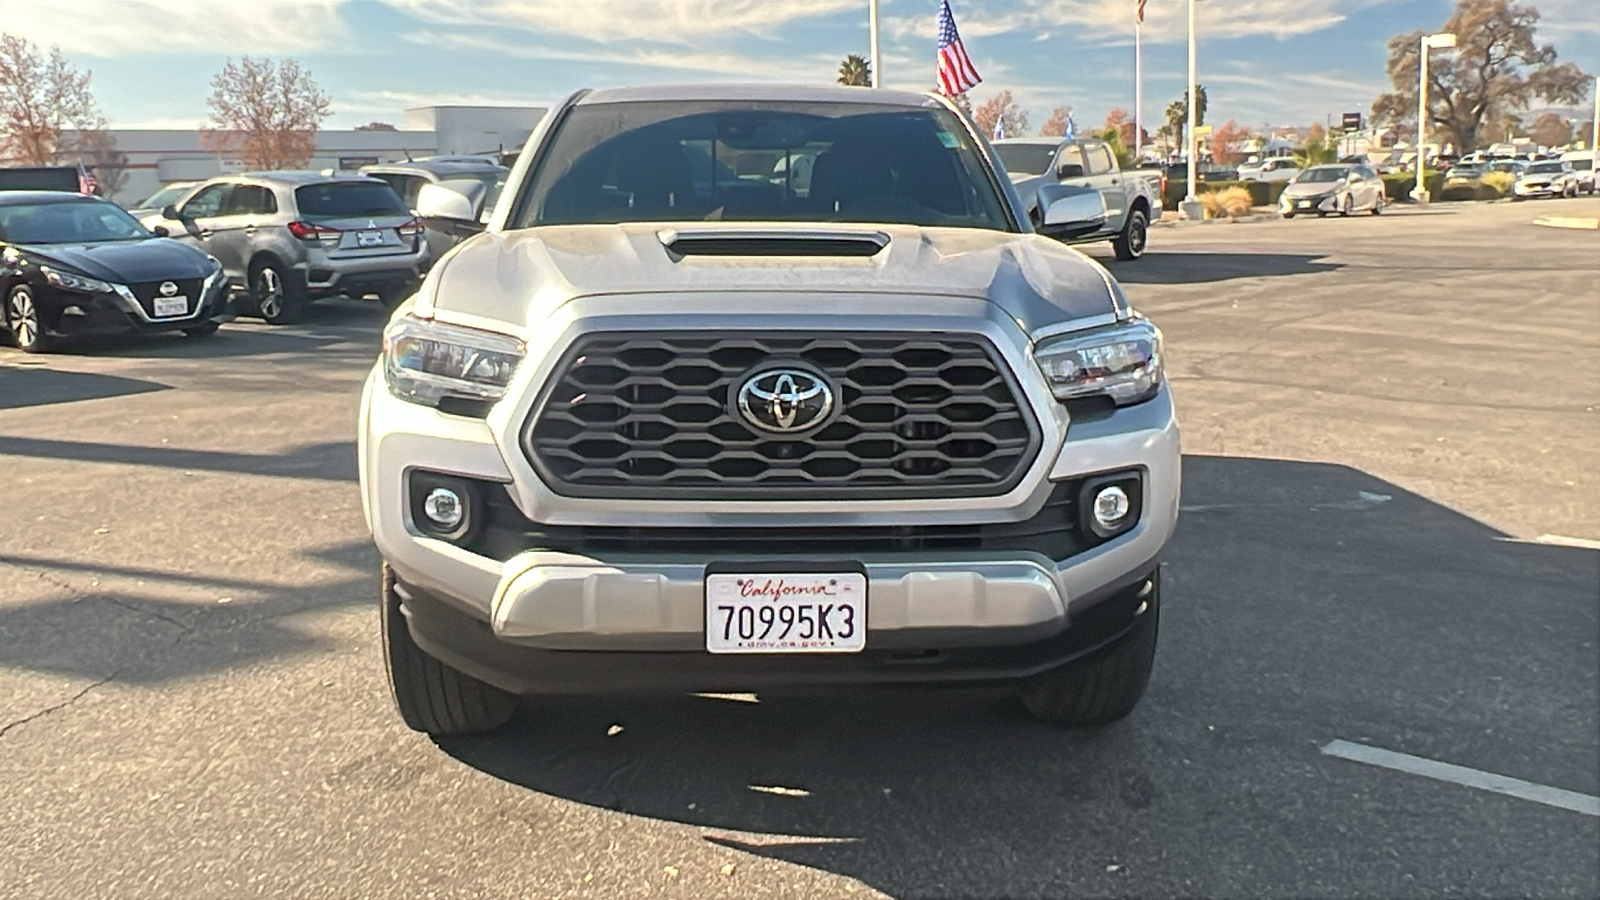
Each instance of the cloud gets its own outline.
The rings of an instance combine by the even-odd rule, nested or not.
[[[1123,38],[1131,40],[1134,29],[1132,0],[1022,0],[998,10],[987,4],[957,3],[954,8],[962,39],[1017,33],[1039,33],[1054,29],[1076,37]],[[1203,38],[1234,38],[1265,35],[1283,38],[1320,31],[1345,21],[1350,15],[1382,0],[1207,0],[1197,7],[1197,30]],[[1152,44],[1187,41],[1187,0],[1148,0],[1143,38]],[[919,37],[932,39],[936,20],[932,12],[922,16],[885,19],[884,28],[897,41]]]
[[[647,47],[632,49],[612,46],[562,47],[477,34],[414,32],[404,36],[408,42],[427,45],[439,49],[491,54],[513,58],[652,68],[665,70],[741,76],[748,79],[777,81],[829,75],[837,60],[822,62],[820,57],[763,58],[715,50],[684,51]]]
[[[25,37],[42,46],[58,46],[66,53],[105,57],[191,53],[222,55],[241,47],[253,54],[298,53],[340,45],[347,35],[340,12],[347,0],[139,0],[0,0],[0,23],[4,31]]]
[[[567,35],[598,42],[636,40],[673,44],[691,44],[708,37],[745,33],[774,37],[784,25],[797,20],[826,16],[848,10],[865,8],[859,0],[581,0],[473,0],[382,0],[389,5],[415,19],[441,25],[471,25],[505,27],[544,34]]]

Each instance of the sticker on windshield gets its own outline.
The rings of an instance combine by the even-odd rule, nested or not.
[[[940,143],[947,149],[957,149],[959,146],[959,141],[956,135],[946,130],[941,129],[937,132]]]

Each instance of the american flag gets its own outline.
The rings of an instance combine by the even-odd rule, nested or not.
[[[79,192],[85,194],[99,194],[99,183],[90,170],[80,161],[77,165],[77,170],[79,186]]]
[[[1136,0],[1136,24],[1142,24],[1145,18],[1145,12],[1146,0]]]
[[[964,93],[982,81],[965,50],[954,20],[948,0],[941,0],[938,17],[937,79],[939,91],[948,97]]]

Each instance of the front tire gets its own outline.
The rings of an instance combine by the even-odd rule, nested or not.
[[[1372,215],[1377,216],[1382,214],[1385,204],[1385,200],[1384,196],[1380,194],[1375,198],[1371,213]]]
[[[411,729],[433,736],[480,734],[498,729],[509,721],[516,709],[517,697],[450,667],[422,650],[412,638],[401,607],[394,572],[386,563],[382,568],[381,593],[381,632],[392,695],[403,720]]]
[[[7,298],[5,323],[19,349],[29,353],[44,353],[52,349],[53,341],[46,332],[39,315],[38,308],[27,285],[17,285]]]
[[[1341,205],[1340,213],[1342,217],[1351,217],[1354,213],[1354,204],[1353,195],[1346,194]]]
[[[1035,676],[1019,688],[1019,697],[1030,713],[1041,720],[1069,726],[1093,726],[1109,724],[1126,716],[1136,707],[1147,685],[1152,671],[1158,633],[1160,602],[1159,569],[1148,581],[1139,597],[1145,605],[1129,631],[1114,643],[1064,667]]]
[[[1132,209],[1122,230],[1112,243],[1117,259],[1127,261],[1139,259],[1143,255],[1147,245],[1148,231],[1148,218],[1143,209]]]
[[[299,321],[303,314],[307,299],[304,292],[290,276],[289,270],[276,260],[264,260],[255,264],[251,269],[249,277],[250,296],[256,312],[268,324],[291,324]]]

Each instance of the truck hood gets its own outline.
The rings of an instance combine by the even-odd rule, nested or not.
[[[531,328],[546,320],[559,306],[579,297],[640,293],[724,292],[877,294],[977,298],[992,301],[1029,332],[1091,317],[1127,313],[1126,300],[1106,270],[1079,252],[1040,235],[958,228],[923,228],[903,225],[767,224],[688,223],[678,226],[647,224],[553,226],[477,235],[435,265],[418,297],[416,314],[455,313]],[[883,248],[871,256],[836,255],[840,243],[882,242]],[[737,255],[762,241],[784,255]],[[680,254],[667,246],[676,238],[678,249],[700,242],[704,250]]]

